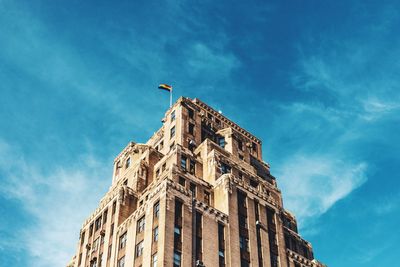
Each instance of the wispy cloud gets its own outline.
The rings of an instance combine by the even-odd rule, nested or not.
[[[287,158],[280,167],[277,174],[281,178],[279,183],[284,193],[284,202],[286,207],[290,210],[294,210],[296,215],[301,220],[300,225],[307,219],[323,214],[333,205],[338,201],[346,196],[355,189],[364,183],[367,179],[366,174],[367,164],[363,163],[353,164],[342,161],[331,155],[311,155],[299,154]]]
[[[109,182],[105,168],[104,162],[100,162],[90,155],[83,155],[78,166],[49,166],[49,169],[42,170],[37,166],[32,165],[23,155],[18,152],[18,148],[12,147],[3,140],[0,140],[0,170],[3,176],[0,182],[0,191],[6,198],[19,200],[22,209],[28,212],[30,219],[25,228],[17,231],[17,239],[10,241],[0,241],[1,246],[13,250],[16,246],[28,251],[29,255],[30,266],[47,267],[59,266],[67,262],[74,253],[79,231],[77,222],[81,223],[96,205],[101,196],[105,191]]]

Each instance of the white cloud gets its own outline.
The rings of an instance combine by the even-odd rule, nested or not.
[[[342,199],[355,189],[364,183],[367,179],[366,174],[367,164],[362,162],[354,164],[340,160],[330,155],[314,155],[298,154],[286,159],[277,169],[277,174],[279,178],[279,185],[283,190],[285,208],[294,211],[300,222],[300,226],[302,225],[301,221],[304,221],[312,217],[322,215],[339,200]]]
[[[17,199],[22,205],[21,209],[27,211],[31,220],[26,222],[29,226],[18,233],[19,238],[9,243],[0,242],[2,247],[12,247],[16,244],[22,245],[29,253],[31,266],[40,267],[64,266],[74,254],[79,235],[79,227],[86,217],[96,206],[97,202],[105,191],[109,182],[104,164],[89,155],[82,156],[79,166],[60,166],[56,168],[50,167],[45,173],[30,163],[20,154],[16,148],[12,148],[5,142],[0,140],[0,170],[6,177],[0,181],[1,188],[0,192],[8,198]]]

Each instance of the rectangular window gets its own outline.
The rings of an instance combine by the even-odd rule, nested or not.
[[[131,160],[129,156],[128,159],[126,161],[125,167],[126,169],[130,167]]]
[[[89,237],[91,237],[93,233],[93,227],[94,227],[93,223],[92,223],[89,228]]]
[[[252,179],[250,179],[250,186],[254,187],[252,188],[257,188],[259,184],[256,180]]]
[[[153,242],[158,242],[158,237],[159,231],[158,230],[158,226],[154,228],[153,231]]]
[[[256,143],[252,143],[252,148],[253,152],[257,153],[257,144]]]
[[[204,191],[204,202],[208,205],[210,205],[210,193],[208,191]]]
[[[154,218],[159,218],[160,212],[160,204],[161,203],[157,202],[154,204],[153,211]]]
[[[192,109],[188,108],[188,114],[189,118],[193,119],[194,117],[194,111]]]
[[[84,242],[85,238],[85,232],[84,230],[81,234],[81,246]]]
[[[126,232],[120,236],[119,241],[119,248],[121,249],[125,247],[126,246],[127,238],[127,232]]]
[[[170,117],[171,115],[171,122],[175,121],[175,110],[172,111]]]
[[[110,244],[108,248],[108,253],[107,258],[110,258],[111,257],[112,249],[112,244]]]
[[[219,119],[215,118],[215,121],[218,126],[221,124],[219,123],[221,123]]]
[[[166,170],[166,163],[163,164],[161,170],[162,168],[162,172]]]
[[[112,214],[115,214],[116,210],[116,201],[113,202],[112,210]]]
[[[170,146],[170,151],[174,148],[175,144],[175,142],[173,142]]]
[[[173,267],[181,267],[181,253],[178,251],[174,250],[173,263]]]
[[[195,174],[195,166],[196,162],[194,160],[190,159],[190,165],[189,163],[190,167],[189,165],[189,171],[191,174]]]
[[[125,256],[123,257],[122,258],[118,260],[118,267],[124,267],[125,263]]]
[[[170,130],[170,138],[173,138],[175,135],[175,126],[173,126]]]
[[[114,222],[111,226],[110,230],[110,234],[112,237],[114,230]]]
[[[188,130],[189,134],[193,135],[194,133],[194,129],[195,125],[191,123],[189,123],[188,128]]]
[[[240,249],[246,251],[248,251],[249,245],[248,247],[249,240],[246,238],[242,236],[239,237],[240,245]]]
[[[181,168],[186,171],[187,162],[187,158],[186,157],[182,155],[181,158]]]
[[[239,158],[240,160],[244,160],[244,156],[240,154],[239,153]]]
[[[143,241],[140,241],[136,246],[135,252],[135,256],[138,257],[142,256],[144,247],[144,245]]]
[[[195,250],[196,248],[195,252],[196,260],[202,260],[202,215],[201,213],[196,211],[195,215],[196,225],[196,239],[195,246],[196,244]]]
[[[225,138],[223,137],[219,137],[218,140],[218,145],[223,148],[225,147]]]
[[[224,225],[220,223],[218,223],[218,245],[219,251],[218,249],[219,261],[219,267],[225,267],[225,248],[224,229]]]
[[[221,167],[220,167],[222,175],[223,174],[230,173],[231,171],[231,167],[228,165],[222,162],[221,163]]]
[[[179,184],[184,187],[185,187],[186,182],[185,178],[181,177],[179,177]]]
[[[140,233],[144,231],[145,225],[145,218],[144,216],[142,217],[138,220],[137,227],[137,233]]]
[[[238,145],[238,149],[242,151],[243,151],[243,142],[241,140],[237,140]]]
[[[157,169],[156,172],[156,178],[158,178],[160,174],[160,169]]]
[[[152,255],[152,267],[157,267],[157,253],[156,253]]]
[[[106,209],[103,214],[103,226],[107,221],[108,209]]]
[[[196,185],[194,183],[190,183],[190,190],[192,194],[192,196],[194,196],[195,198],[196,194]]]

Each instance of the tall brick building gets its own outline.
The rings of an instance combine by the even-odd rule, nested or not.
[[[114,160],[114,168],[111,188],[101,200],[98,207],[83,224],[76,253],[68,266],[81,267],[150,267],[160,266],[176,267],[180,266],[235,267],[276,267],[325,266],[314,259],[311,244],[300,237],[297,231],[297,224],[294,216],[283,208],[281,193],[277,186],[275,177],[271,175],[269,165],[262,160],[262,147],[259,139],[199,100],[181,97],[166,113],[162,121],[164,125],[144,144],[130,142]]]

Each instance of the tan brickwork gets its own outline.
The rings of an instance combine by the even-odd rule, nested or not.
[[[144,144],[130,142],[114,160],[112,183],[109,190],[101,200],[98,207],[82,225],[77,250],[67,267],[119,266],[152,267],[199,266],[216,267],[223,266],[238,267],[242,266],[289,267],[306,266],[319,267],[326,266],[314,259],[311,244],[300,237],[297,231],[297,223],[295,217],[284,209],[282,202],[282,196],[275,179],[270,173],[269,165],[262,160],[262,145],[259,139],[198,99],[192,99],[181,97],[165,114],[162,127]],[[201,224],[193,228],[196,223],[195,212],[199,213]],[[239,191],[245,196],[243,204],[239,206]],[[183,203],[180,217],[177,201]],[[158,228],[158,241],[155,241],[155,228]],[[218,224],[224,227],[223,235],[218,229]],[[144,225],[139,223],[140,218],[144,218]],[[156,203],[160,205],[156,213]]]

